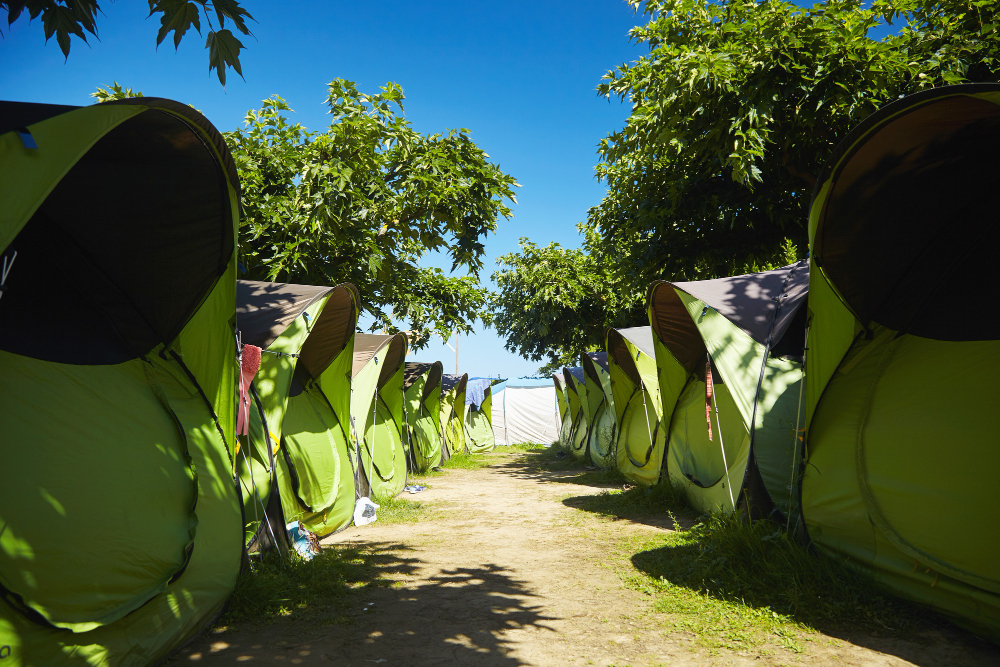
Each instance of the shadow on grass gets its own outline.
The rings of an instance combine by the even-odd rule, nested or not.
[[[331,661],[335,664],[362,664],[385,661],[389,664],[481,664],[514,665],[523,664],[509,654],[516,646],[504,635],[509,630],[530,627],[551,631],[541,606],[532,602],[536,595],[527,584],[502,566],[492,564],[442,571],[426,579],[419,576],[422,563],[405,545],[382,542],[324,545],[323,553],[310,562],[298,561],[289,568],[275,561],[262,564],[255,573],[243,580],[221,624],[186,648],[174,659],[214,664],[232,664],[249,661],[304,663]]]
[[[636,486],[624,489],[611,489],[596,495],[584,495],[567,498],[561,502],[568,507],[600,515],[615,520],[625,520],[670,530],[687,530],[697,523],[696,514],[687,503],[683,490],[666,484],[659,484],[652,487],[642,487]]]
[[[922,665],[947,664],[1000,664],[1000,648],[962,631],[932,613],[893,596],[863,572],[832,556],[807,550],[786,537],[782,527],[763,521],[749,525],[735,517],[703,517],[703,521],[684,531],[657,537],[630,558],[633,566],[647,577],[638,585],[654,596],[657,611],[673,614],[679,626],[708,638],[708,645],[742,648],[769,641],[797,650],[794,627],[804,627]]]

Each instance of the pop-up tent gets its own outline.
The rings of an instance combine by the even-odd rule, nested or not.
[[[558,445],[564,449],[568,450],[570,446],[572,431],[572,420],[569,405],[565,379],[561,371],[552,376],[557,402],[559,421]]]
[[[360,457],[361,473],[368,485],[369,495],[377,500],[385,500],[399,495],[406,483],[407,474],[406,453],[402,440],[404,423],[403,408],[404,396],[403,389],[404,367],[407,344],[405,334],[394,335],[356,334],[353,362],[350,413]]]
[[[259,538],[279,537],[285,522],[299,521],[304,527],[322,536],[350,525],[355,497],[356,460],[352,459],[348,436],[346,370],[351,360],[354,332],[359,310],[359,294],[352,284],[324,287],[239,280],[237,320],[242,333],[242,342],[263,347],[261,367],[252,385],[261,406],[258,415],[250,414],[250,442],[265,447],[250,458],[238,458],[244,497],[265,490],[263,472],[272,460],[280,501],[274,496],[264,503],[270,527]],[[245,513],[249,526],[259,510],[248,502]],[[246,465],[256,472],[252,477],[245,474]]]
[[[806,260],[775,270],[726,278],[692,282],[655,282],[648,291],[647,306],[654,336],[664,427],[667,432],[667,471],[672,481],[683,486],[694,507],[706,512],[732,512],[744,505],[753,517],[768,516],[774,509],[787,514],[795,496],[792,464],[800,402],[808,264]]]
[[[0,410],[0,479],[0,663],[6,665],[153,664],[200,631],[221,611],[237,580],[243,551],[240,499],[233,478],[237,362],[234,325],[239,182],[225,140],[203,116],[186,105],[153,97],[82,107],[0,102]]]
[[[617,458],[615,450],[616,427],[614,405],[606,352],[581,353],[581,366],[584,370],[585,382],[585,392],[583,405],[587,427],[587,447],[591,460],[595,466],[605,469],[617,467]]]
[[[472,453],[484,453],[491,450],[496,446],[492,423],[492,406],[491,379],[476,378],[468,380],[466,392],[466,415],[465,419],[467,448]]]
[[[607,330],[606,338],[609,369],[618,434],[616,441],[618,470],[629,479],[644,486],[656,484],[660,479],[664,456],[665,429],[661,428],[662,406],[660,399],[653,339],[650,326]]]
[[[522,378],[509,380],[493,386],[492,421],[495,440],[498,445],[531,444],[550,445],[556,443],[560,436],[560,428],[555,386],[545,378]]]
[[[442,378],[441,401],[442,457],[446,461],[454,454],[467,451],[465,436],[465,397],[468,374],[458,375],[444,374]]]
[[[440,465],[442,452],[440,418],[441,378],[443,374],[443,366],[441,361],[431,363],[405,362],[404,371],[404,405],[406,425],[404,443],[412,469],[417,472],[424,472]]]
[[[811,542],[825,550],[853,558],[899,594],[933,606],[995,638],[1000,637],[1000,529],[996,472],[1000,467],[996,414],[1000,398],[1000,320],[990,309],[1000,291],[995,255],[1000,239],[995,200],[1000,174],[993,162],[1000,148],[1000,86],[993,83],[932,89],[894,102],[872,115],[843,140],[821,174],[811,207],[809,226],[812,248],[806,369],[808,426],[801,489],[802,512]]]
[[[576,459],[583,460],[588,457],[587,448],[587,427],[585,406],[586,396],[585,376],[582,367],[563,368],[563,375],[566,388],[566,395],[572,424],[569,441],[569,450]]]

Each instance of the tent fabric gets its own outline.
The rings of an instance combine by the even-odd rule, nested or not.
[[[440,419],[441,415],[440,401],[443,364],[439,361],[431,363],[406,362],[404,366],[404,399],[406,428],[404,442],[412,469],[417,472],[425,472],[441,464],[442,451]]]
[[[358,314],[357,288],[348,283],[327,287],[251,281],[237,281],[237,323],[244,338],[265,346],[260,374],[254,384],[260,409],[258,415],[251,414],[251,433],[237,462],[243,494],[249,544],[261,539],[284,540],[284,523],[296,520],[321,536],[345,527],[353,506],[355,474],[346,437],[346,427],[319,385],[324,372],[340,358],[350,346]],[[270,506],[270,489],[276,487],[280,499],[275,507]]]
[[[1000,638],[1000,564],[990,546],[1000,543],[1000,526],[992,515],[996,500],[994,473],[1000,463],[993,418],[1000,389],[1000,336],[989,308],[1000,286],[990,255],[998,240],[991,209],[997,171],[989,164],[1000,136],[1000,87],[995,83],[938,88],[906,97],[876,112],[845,138],[823,170],[811,205],[809,227],[813,251],[810,274],[805,443],[801,472],[801,513],[809,539],[819,549],[852,559],[897,594],[931,606],[983,635]],[[969,366],[977,370],[970,382]]]
[[[556,390],[554,385],[539,385],[521,386],[517,384],[507,383],[497,390],[492,402],[493,430],[496,443],[505,445],[526,444],[551,444],[557,442],[560,437],[559,424],[556,403]]]
[[[407,344],[406,336],[402,333],[393,335],[355,334],[356,346],[353,357],[350,399],[350,412],[359,464],[359,474],[367,483],[367,494],[376,499],[386,500],[399,494],[405,485],[407,476],[407,453],[403,442],[404,426],[404,367]]]
[[[466,409],[465,396],[468,375],[443,374],[442,378],[441,403],[442,454],[443,460],[448,460],[452,455],[467,451],[465,433],[465,413]]]
[[[667,438],[669,478],[684,487],[692,504],[703,511],[733,512],[740,503],[750,508],[753,516],[768,515],[776,509],[786,515],[794,504],[792,472],[802,372],[801,361],[804,332],[792,324],[805,322],[799,315],[804,306],[808,285],[808,265],[805,260],[776,270],[706,281],[675,283],[660,281],[651,285],[646,302],[655,339]],[[713,379],[712,438],[705,412],[707,398],[706,367],[710,362]],[[778,345],[787,332],[792,341]]]
[[[663,407],[660,398],[660,380],[658,376],[656,358],[643,351],[652,347],[653,336],[648,326],[623,329],[609,329],[606,333],[606,347],[609,363],[609,373],[618,432],[615,446],[618,470],[631,481],[644,486],[650,486],[660,481],[665,449],[665,430],[661,425]]]
[[[483,391],[483,397],[478,405],[466,400],[465,437],[469,452],[475,454],[489,452],[494,448],[496,443],[492,423],[492,394],[489,380],[470,380],[469,384],[476,383],[481,387],[483,382],[487,383]]]
[[[72,328],[0,327],[0,349],[57,363],[114,364],[145,356],[162,341],[173,341],[226,269],[235,247],[234,239],[217,223],[236,214],[229,193],[238,191],[238,180],[226,180],[218,153],[205,144],[210,140],[194,119],[202,116],[189,109],[180,114],[173,103],[146,97],[143,105],[87,107],[50,119],[31,129],[41,151],[65,155],[64,178],[57,172],[46,173],[49,161],[32,159],[16,131],[4,134],[7,154],[22,153],[21,159],[9,160],[0,174],[13,189],[9,221],[0,232],[0,247],[18,252],[17,269],[9,274],[4,302],[5,317],[23,322],[51,321],[53,312],[78,324]],[[115,200],[88,209],[82,206],[96,192],[107,191],[109,179],[117,188]],[[67,125],[88,126],[90,143],[80,134],[70,141],[63,134],[74,130]],[[150,244],[163,245],[166,252],[149,252]],[[138,235],[132,230],[141,223],[147,235]],[[47,298],[28,297],[33,294],[45,294]]]
[[[587,426],[587,449],[592,463],[603,470],[617,467],[617,455],[615,449],[615,443],[617,427],[606,352],[581,353],[581,363],[585,377],[585,392],[583,404]]]
[[[0,486],[0,632],[8,661],[24,665],[155,663],[200,631],[222,608],[237,581],[243,551],[239,498],[232,480],[236,407],[235,251],[239,189],[229,152],[217,131],[196,111],[168,100],[146,98],[77,108],[0,104],[0,127],[25,127],[38,147],[28,148],[18,132],[0,132],[0,254],[18,257],[9,274],[0,310],[0,401],[4,406],[4,484]],[[74,544],[73,559],[65,559],[65,544]]]
[[[585,460],[588,456],[588,427],[586,419],[586,392],[585,375],[582,367],[573,367],[571,368],[564,368],[563,372],[566,389],[567,401],[571,417],[571,429],[568,444],[570,453],[579,460]]]
[[[568,450],[572,432],[572,422],[567,393],[565,379],[561,373],[552,376],[556,398],[559,423],[559,432],[557,442],[559,447]]]

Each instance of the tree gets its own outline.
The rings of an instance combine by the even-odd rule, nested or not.
[[[538,374],[548,374],[565,366],[578,366],[580,352],[603,349],[606,328],[637,325],[645,320],[643,296],[622,281],[612,262],[600,255],[577,249],[567,249],[554,242],[541,248],[526,238],[520,238],[520,252],[503,255],[497,261],[502,268],[491,276],[499,289],[491,297],[491,324],[506,341],[505,348],[535,361],[546,360]]]
[[[160,27],[155,39],[158,47],[172,31],[175,50],[191,26],[200,34],[203,18],[208,28],[206,46],[209,52],[209,72],[215,69],[221,84],[225,85],[227,68],[232,68],[242,77],[239,53],[245,47],[226,25],[227,20],[243,35],[252,35],[246,24],[247,20],[253,20],[250,14],[240,6],[239,0],[148,0],[150,16],[160,15]],[[98,37],[97,15],[101,10],[98,0],[0,0],[0,11],[7,9],[8,26],[13,25],[26,11],[30,21],[41,17],[46,42],[54,35],[63,55],[68,58],[71,45],[71,37],[75,36],[87,43],[87,34]]]
[[[497,330],[508,337],[508,348],[557,365],[601,344],[604,327],[645,323],[642,303],[648,286],[654,279],[695,280],[763,270],[792,262],[806,249],[807,208],[820,170],[847,132],[886,102],[930,86],[1000,79],[1000,5],[990,1],[876,0],[866,9],[860,0],[829,0],[806,9],[782,0],[630,0],[648,16],[648,23],[632,30],[631,38],[648,46],[650,54],[606,74],[598,94],[628,101],[633,110],[625,126],[599,143],[597,175],[609,188],[602,202],[588,211],[583,252],[522,245],[521,253],[500,259],[504,269],[494,276],[502,290],[492,303]]]
[[[248,278],[316,284],[354,283],[360,289],[364,309],[374,317],[373,329],[395,330],[395,322],[407,322],[413,346],[423,346],[431,334],[470,333],[475,320],[484,315],[488,296],[477,280],[484,252],[483,238],[496,229],[498,218],[512,215],[504,200],[516,201],[513,190],[518,185],[513,177],[503,172],[471,139],[466,129],[426,135],[416,132],[403,116],[403,88],[391,82],[374,95],[360,93],[353,82],[337,79],[329,84],[327,101],[332,120],[325,132],[310,131],[289,118],[290,107],[277,95],[265,100],[261,109],[248,112],[244,128],[225,135],[240,173],[242,196],[239,258]],[[417,262],[431,252],[449,256],[453,270],[466,269],[471,275],[451,276],[439,269],[419,267]]]
[[[598,94],[628,100],[634,107],[627,124],[600,143],[597,176],[609,186],[605,199],[588,212],[587,228],[597,233],[598,245],[625,250],[622,259],[640,285],[658,277],[689,279],[729,274],[744,266],[773,262],[786,238],[805,249],[807,209],[818,172],[847,132],[879,107],[903,95],[931,86],[999,78],[1000,4],[987,0],[876,0],[866,8],[861,0],[829,0],[806,10],[784,0],[631,0],[650,20],[631,32],[632,39],[649,46],[649,55],[606,74]]]

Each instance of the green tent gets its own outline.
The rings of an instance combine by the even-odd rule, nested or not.
[[[653,333],[667,445],[667,471],[672,481],[683,486],[691,503],[703,512],[733,512],[737,506],[746,507],[752,517],[770,516],[776,511],[786,515],[795,496],[792,464],[800,402],[806,297],[808,286],[808,264],[805,260],[781,269],[719,279],[691,282],[657,282],[650,286],[647,302]],[[712,388],[706,385],[711,372]]]
[[[440,424],[441,380],[443,373],[443,366],[441,361],[431,363],[405,362],[404,369],[404,404],[406,427],[404,435],[404,445],[409,457],[409,464],[414,471],[422,473],[440,465],[442,453],[442,445]]]
[[[234,323],[239,182],[225,140],[201,114],[178,102],[147,97],[85,107],[0,103],[0,397],[3,414],[3,462],[0,466],[0,661],[3,665],[152,664],[198,633],[220,613],[237,580],[244,552],[239,497],[233,478],[237,362]]]
[[[441,403],[442,457],[446,461],[454,454],[467,451],[465,439],[465,397],[468,374],[458,375],[444,374],[442,378]]]
[[[616,427],[614,405],[606,352],[581,353],[581,365],[584,371],[585,381],[585,391],[583,404],[587,429],[587,448],[594,466],[604,469],[617,468],[617,455],[615,449]]]
[[[572,433],[572,418],[568,400],[568,392],[566,386],[566,382],[562,372],[552,375],[555,388],[560,421],[558,446],[569,451]]]
[[[466,434],[466,440],[468,451],[475,454],[489,452],[496,446],[492,423],[492,401],[491,386],[485,386],[483,399],[479,406],[466,402],[466,414],[465,418]]]
[[[1000,182],[994,159],[1000,149],[1000,85],[977,84],[933,89],[897,101],[876,112],[845,138],[821,174],[811,207],[809,225],[813,264],[810,271],[806,406],[807,430],[801,490],[802,511],[810,539],[821,549],[852,558],[901,595],[930,605],[995,638],[1000,638],[1000,525],[995,516],[999,496],[995,476],[1000,466],[996,421],[1000,383],[1000,319],[988,309],[1000,292],[995,256],[1000,240],[995,198]]]
[[[664,458],[665,430],[661,428],[662,404],[660,400],[653,339],[650,326],[607,330],[606,338],[609,370],[618,434],[616,441],[617,462],[619,471],[629,479],[641,485],[650,486],[659,482]]]
[[[367,484],[366,495],[378,501],[393,498],[401,492],[406,483],[407,473],[406,452],[403,444],[404,418],[403,414],[404,394],[403,390],[404,364],[408,341],[402,333],[393,335],[357,334],[354,351],[350,405],[350,414],[360,455],[361,475]]]
[[[582,367],[563,368],[563,375],[566,388],[567,401],[569,409],[572,426],[569,439],[569,450],[572,455],[579,460],[584,460],[588,458],[587,446],[588,435],[586,417],[586,393],[585,377]]]
[[[253,547],[255,538],[283,540],[285,522],[297,521],[321,536],[351,525],[355,493],[356,462],[349,444],[349,423],[347,418],[349,387],[345,373],[352,356],[354,332],[359,310],[359,294],[351,283],[328,287],[249,281],[237,281],[237,320],[244,343],[262,347],[261,366],[251,386],[259,409],[250,413],[250,436],[237,461],[244,498],[248,537]],[[261,521],[262,507],[269,521]],[[280,493],[271,494],[272,485]]]

